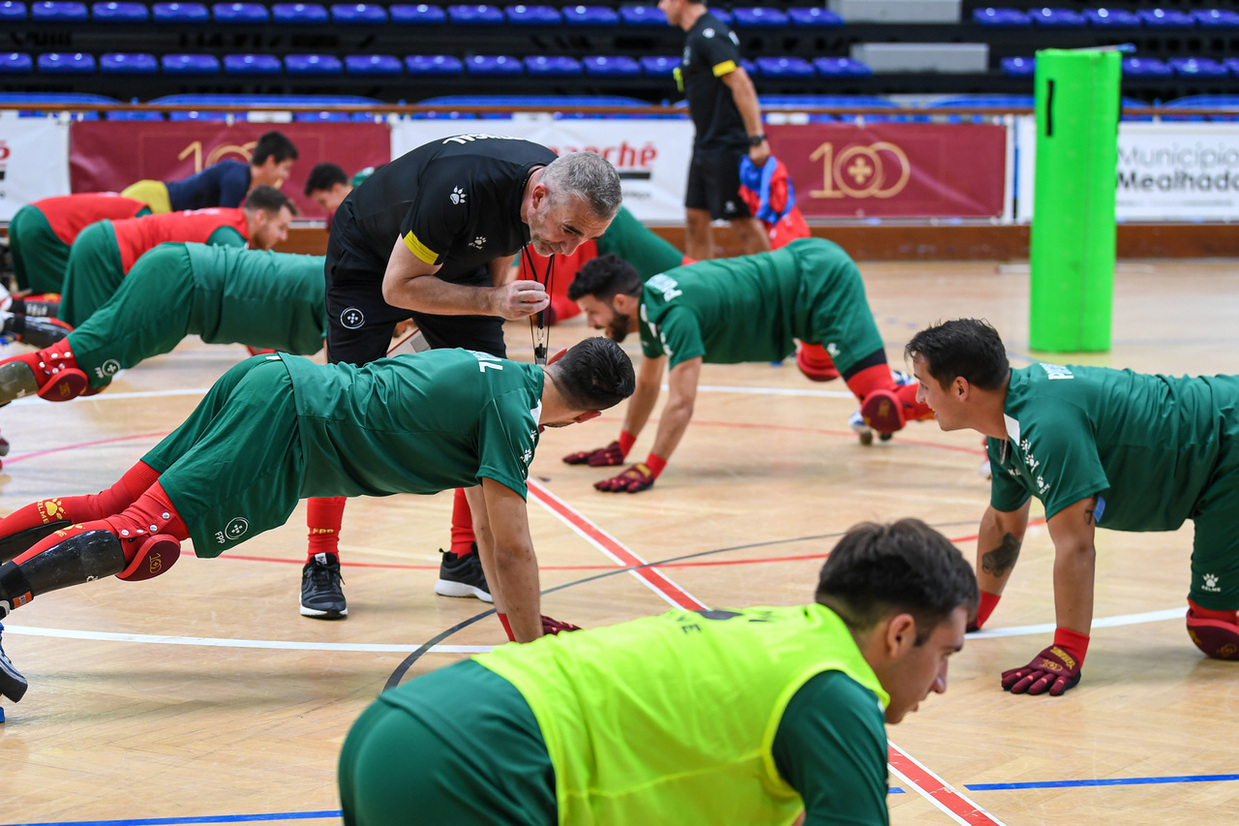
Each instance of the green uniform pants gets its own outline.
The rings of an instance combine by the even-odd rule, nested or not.
[[[70,251],[65,272],[59,318],[75,327],[82,324],[117,291],[125,275],[114,229],[111,220],[104,220],[87,227],[79,234]]]
[[[885,349],[869,306],[862,278],[856,265],[842,250],[832,243],[794,243],[786,249],[794,250],[801,275],[799,300],[808,308],[809,330],[801,338],[805,343],[820,344],[830,352],[837,369],[846,377],[854,365]]]
[[[18,286],[23,290],[29,289],[36,293],[53,293],[61,291],[69,256],[70,248],[55,234],[45,216],[37,207],[24,206],[16,212],[9,225],[8,231],[9,245]]]

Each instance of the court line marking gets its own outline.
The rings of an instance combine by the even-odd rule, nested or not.
[[[170,817],[158,818],[77,821],[53,821],[19,824],[10,824],[7,826],[169,826],[173,824],[199,824],[278,821],[338,818],[342,817],[342,810],[325,810],[321,811],[234,815]]]

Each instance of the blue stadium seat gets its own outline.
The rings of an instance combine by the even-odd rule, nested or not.
[[[380,25],[386,23],[388,18],[386,9],[382,6],[372,3],[357,3],[353,4],[335,4],[330,7],[333,22],[341,24],[354,25]]]
[[[562,22],[560,12],[552,6],[538,5],[531,6],[521,5],[507,6],[504,11],[506,19],[509,25],[520,26],[559,26]]]
[[[873,74],[872,69],[862,62],[851,58],[831,57],[814,58],[813,64],[819,75],[824,77],[855,76],[868,76]]]
[[[325,24],[329,21],[330,16],[326,8],[320,4],[294,3],[280,3],[271,6],[271,15],[273,23],[289,25],[318,25]]]
[[[763,109],[771,109],[792,110],[805,107],[826,107],[830,106],[861,107],[884,109],[899,108],[897,104],[887,98],[868,95],[770,95],[761,97]]]
[[[425,4],[409,5],[403,4],[389,6],[389,13],[392,23],[404,25],[443,25],[446,21],[447,16],[445,11],[437,5]]]
[[[505,55],[475,55],[467,57],[464,61],[464,67],[467,74],[479,76],[518,76],[522,74],[522,64],[516,57]]]
[[[400,59],[391,55],[347,55],[344,60],[345,69],[348,74],[353,75],[382,76],[398,76],[403,74],[403,65]]]
[[[34,67],[33,61],[29,53],[13,52],[4,52],[0,54],[0,74],[23,74],[32,72]]]
[[[1007,57],[1000,60],[1000,68],[1005,75],[1013,77],[1033,77],[1035,73],[1035,58],[1027,57]]]
[[[722,22],[730,26],[733,24],[734,20],[733,15],[725,9],[721,8],[710,7],[710,13]]]
[[[661,27],[668,27],[668,22],[666,16],[662,10],[653,5],[643,5],[625,4],[620,7],[619,12],[621,21],[627,26],[640,27],[656,26]],[[714,15],[718,16],[716,10]]]
[[[293,114],[293,118],[294,122],[302,123],[309,122],[321,123],[326,122],[349,122],[352,120],[351,113],[343,112],[324,111],[314,112],[306,112],[298,111]]]
[[[751,28],[782,28],[788,25],[788,15],[779,9],[760,7],[738,7],[733,9],[733,20],[736,28],[740,29]]]
[[[110,111],[105,114],[106,119],[110,121],[164,121],[164,113],[152,111]]]
[[[1187,13],[1172,9],[1141,9],[1136,12],[1147,28],[1193,28],[1196,24],[1196,19]]]
[[[1128,57],[1122,59],[1122,73],[1127,76],[1134,77],[1165,77],[1173,75],[1173,69],[1168,65],[1157,59],[1153,58]]]
[[[231,3],[217,3],[212,6],[212,12],[215,22],[220,23],[252,25],[267,22],[269,15],[267,8],[259,3],[245,2],[235,2]]]
[[[1221,63],[1209,58],[1170,58],[1168,63],[1177,75],[1187,77],[1226,77],[1229,73],[1227,67]]]
[[[224,74],[263,75],[279,75],[282,70],[282,64],[279,58],[268,54],[233,54],[224,56],[223,61]]]
[[[806,60],[798,57],[756,57],[757,75],[761,77],[778,78],[811,78],[816,76],[814,66]]]
[[[844,26],[843,18],[835,12],[821,6],[801,7],[797,6],[788,9],[787,13],[791,23],[794,27],[823,28],[832,28]]]
[[[448,7],[448,16],[454,25],[503,25],[505,21],[503,11],[495,6],[481,4],[477,5],[453,5]]]
[[[552,77],[561,77],[580,76],[583,72],[581,63],[573,58],[561,55],[552,56],[541,55],[527,57],[523,60],[525,72],[531,76]]]
[[[2,0],[0,3],[0,22],[18,22],[26,20],[28,16],[28,12],[25,3],[14,0]]]
[[[91,9],[93,19],[98,22],[109,22],[136,23],[145,22],[149,16],[149,11],[144,4],[136,2],[109,2],[96,2]]]
[[[680,64],[680,57],[650,56],[641,56],[639,62],[646,76],[672,76],[675,70]]]
[[[189,23],[202,23],[208,21],[210,16],[207,8],[204,4],[193,2],[188,3],[174,2],[163,2],[154,4],[152,8],[152,17],[155,22],[180,24]]]
[[[641,66],[634,58],[627,56],[588,56],[583,59],[583,67],[586,74],[591,76],[614,77],[636,77],[642,74]]]
[[[1091,26],[1099,28],[1121,27],[1125,28],[1140,27],[1142,23],[1138,15],[1129,11],[1117,9],[1099,8],[1095,9],[1086,9],[1083,13]]]
[[[189,111],[175,111],[168,114],[169,121],[200,121],[219,122],[228,120],[228,113],[220,111],[204,111],[193,110]],[[238,117],[239,120],[243,120],[243,117]]]
[[[104,74],[158,74],[158,62],[154,55],[142,53],[106,53],[99,58],[99,71]]]
[[[580,5],[576,6],[567,6],[562,9],[562,14],[565,25],[572,26],[617,26],[619,21],[619,15],[614,9],[603,6],[591,6]]]
[[[1239,12],[1228,9],[1217,9],[1201,10],[1192,10],[1192,15],[1196,20],[1197,24],[1203,28],[1239,28]]]
[[[1035,97],[1031,95],[1011,95],[996,94],[992,95],[966,95],[952,96],[927,103],[926,108],[940,109],[959,108],[994,108],[998,109],[1015,108],[1032,108],[1035,104]]]
[[[30,9],[31,17],[34,21],[48,22],[85,22],[88,18],[88,13],[86,5],[80,2],[62,2],[55,0],[44,0],[33,4]]]
[[[47,53],[38,55],[37,62],[37,68],[40,73],[57,74],[89,74],[95,72],[96,62],[92,55],[81,53]]]
[[[462,75],[464,70],[462,61],[457,57],[445,55],[414,55],[405,58],[405,67],[408,73],[413,76],[457,76]]]
[[[286,55],[284,59],[285,70],[288,75],[340,75],[343,70],[343,65],[340,59],[331,55],[307,54],[298,54],[296,55]]]
[[[1227,58],[1222,61],[1223,63],[1233,75],[1239,76],[1239,58]]]
[[[218,59],[211,55],[201,54],[168,54],[161,57],[161,64],[164,74],[189,75],[211,75],[219,73],[220,67]]]
[[[983,26],[1013,28],[1018,27],[1031,27],[1031,20],[1028,14],[1020,10],[1009,8],[995,8],[994,7],[973,9],[973,21]]]
[[[1085,16],[1071,9],[1046,7],[1029,9],[1029,17],[1037,26],[1045,28],[1083,28],[1088,24]]]

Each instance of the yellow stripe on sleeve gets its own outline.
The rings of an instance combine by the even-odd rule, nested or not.
[[[712,70],[715,77],[720,77],[736,70],[737,68],[735,61],[729,60],[722,63],[715,65]]]
[[[411,252],[421,260],[430,265],[435,265],[438,261],[439,255],[427,247],[410,231],[403,237],[403,241]]]

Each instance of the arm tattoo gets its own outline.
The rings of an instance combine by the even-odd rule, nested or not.
[[[982,571],[994,576],[1003,576],[1012,568],[1018,559],[1022,543],[1011,533],[1005,534],[999,547],[982,555]]]

